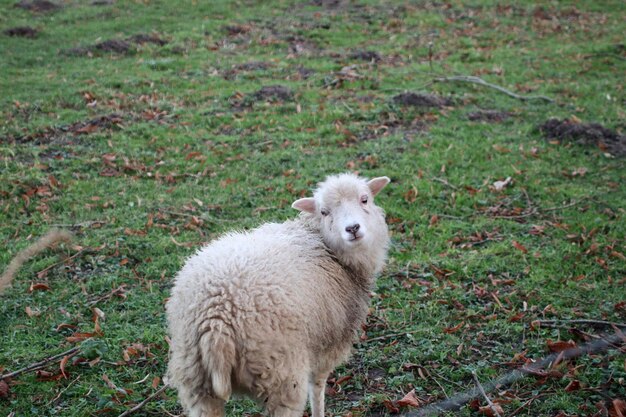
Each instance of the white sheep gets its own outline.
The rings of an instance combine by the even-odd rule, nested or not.
[[[356,331],[366,319],[371,288],[385,262],[389,241],[383,210],[374,204],[373,198],[390,181],[386,176],[367,181],[350,173],[328,177],[315,192],[313,198],[298,199],[291,205],[302,212],[298,218],[280,224],[270,223],[249,232],[230,233],[209,244],[188,260],[177,276],[167,307],[170,340],[169,383],[178,389],[179,398],[189,417],[224,416],[224,403],[234,394],[248,395],[264,405],[272,417],[301,417],[305,408],[308,390],[313,417],[324,416],[324,388],[329,373],[349,355]]]

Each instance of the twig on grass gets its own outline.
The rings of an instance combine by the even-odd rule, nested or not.
[[[610,327],[614,326],[620,328],[626,328],[626,324],[608,321],[587,319],[557,319],[555,320],[538,320],[539,324],[560,324],[558,323],[567,324],[586,324],[591,326]]]
[[[475,84],[491,88],[501,92],[511,97],[524,101],[537,100],[541,100],[553,103],[554,100],[545,96],[522,96],[495,84],[489,83],[478,77],[472,76],[451,76],[447,77],[440,77],[433,80],[435,82],[466,82]]]
[[[418,331],[413,331],[398,333],[384,335],[372,338],[368,338],[360,343],[366,344],[364,343],[372,343],[370,342],[385,340],[393,338],[400,337],[406,335],[413,334],[421,332],[421,330],[416,330]]]
[[[40,368],[51,363],[62,360],[66,356],[72,356],[78,352],[80,348],[79,345],[59,354],[49,357],[28,366],[12,372],[6,374],[0,375],[0,380],[8,378],[12,378],[26,372],[39,369]]]
[[[582,197],[582,199],[565,205],[546,208],[538,208],[532,207],[528,212],[518,215],[509,215],[511,216],[503,215],[497,215],[491,216],[492,218],[513,219],[519,219],[528,217],[547,212],[562,210],[575,206],[581,203],[587,199]]]
[[[455,190],[458,190],[458,187],[448,182],[446,179],[437,177],[432,177],[432,180],[439,182]]]
[[[487,403],[496,417],[501,417],[495,405],[487,395],[482,385],[479,380],[475,371],[472,371],[472,375],[476,385],[484,399],[485,399]]]
[[[132,408],[127,410],[118,416],[119,417],[125,417],[139,410],[149,402],[166,390],[169,386],[168,384],[164,384],[161,388],[143,400],[143,401],[136,405]]]
[[[69,389],[74,383],[80,379],[81,375],[80,375],[77,377],[72,381],[58,393],[55,397],[46,404],[46,406],[50,406],[52,404],[61,397],[61,395]]]

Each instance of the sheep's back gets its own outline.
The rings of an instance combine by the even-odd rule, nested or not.
[[[224,324],[222,331],[240,336],[241,348],[254,349],[255,344],[273,343],[278,345],[288,343],[293,347],[300,346],[315,355],[334,350],[343,351],[351,345],[353,333],[365,316],[368,302],[367,291],[355,285],[349,274],[329,253],[320,236],[295,221],[278,224],[267,224],[250,232],[230,233],[204,247],[190,259],[178,275],[168,309],[170,316],[176,315],[176,311],[194,311],[197,316],[194,323],[198,326],[208,326],[206,317],[219,318]],[[170,322],[177,320],[171,316]]]

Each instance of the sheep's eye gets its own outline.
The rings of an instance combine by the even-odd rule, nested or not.
[[[329,214],[329,210],[324,208],[325,209],[321,209],[321,212],[322,216],[327,216]]]
[[[367,204],[368,200],[368,196],[366,195],[365,195],[361,197],[361,203],[363,204]]]

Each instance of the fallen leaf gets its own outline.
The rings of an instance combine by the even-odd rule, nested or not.
[[[526,247],[516,241],[512,241],[512,245],[517,249],[523,252],[524,253],[528,253],[528,251]]]
[[[461,329],[461,327],[465,324],[463,320],[462,322],[455,326],[450,328],[445,328],[443,329],[444,333],[450,334],[455,332]]]
[[[47,284],[41,283],[34,283],[30,285],[28,292],[31,293],[36,290],[48,291],[50,288]]]
[[[436,214],[431,217],[429,222],[429,226],[431,226],[431,227],[435,225],[439,222],[439,218]]]
[[[161,378],[157,376],[155,376],[152,381],[152,383],[151,385],[153,389],[155,389],[159,386]]]
[[[387,409],[390,413],[395,414],[399,413],[400,409],[391,401],[389,400],[385,400],[384,399],[383,404]]]
[[[347,375],[340,377],[335,383],[335,384],[340,385],[352,379],[352,375]]]
[[[558,341],[552,342],[549,338],[546,342],[548,348],[551,352],[555,352],[555,353],[564,351],[568,349],[575,348],[576,348],[576,344],[573,340],[565,341]]]
[[[404,396],[404,397],[395,403],[399,407],[413,407],[417,408],[421,405],[420,402],[415,393],[415,390],[413,389]]]
[[[0,380],[0,398],[8,398],[10,390],[9,386],[8,385],[4,380]]]
[[[580,389],[581,387],[580,381],[577,380],[573,380],[566,386],[565,391],[568,392],[575,391]]]
[[[496,403],[494,403],[494,405],[493,409],[488,405],[479,407],[478,411],[482,414],[483,414],[489,417],[495,417],[497,413],[494,413],[494,409],[499,415],[504,415],[504,411],[500,405]]]
[[[88,124],[78,129],[74,130],[74,133],[81,134],[89,134],[95,132],[98,128],[99,127],[95,124]]]
[[[70,355],[67,355],[63,357],[60,363],[60,369],[62,374],[65,379],[67,379],[67,375],[65,371],[65,368],[69,359],[70,359]]]
[[[621,399],[614,399],[612,402],[612,407],[614,411],[614,413],[610,413],[611,416],[620,417],[626,417],[626,401],[625,401]]]
[[[37,370],[39,371],[36,371],[37,380],[40,381],[55,381],[63,378],[64,377],[62,373],[57,373],[57,374],[50,372],[42,370]]]
[[[418,193],[417,189],[413,186],[404,194],[404,198],[407,203],[414,203],[416,200],[419,193]]]
[[[73,343],[80,342],[90,338],[95,337],[101,335],[98,333],[87,333],[77,332],[72,335],[73,336],[66,337],[66,340]]]
[[[516,322],[521,320],[525,315],[526,314],[522,311],[508,318],[509,322]]]
[[[34,310],[30,308],[32,307],[27,306],[25,309],[26,314],[30,317],[37,317],[41,315],[41,312],[37,309]]]

